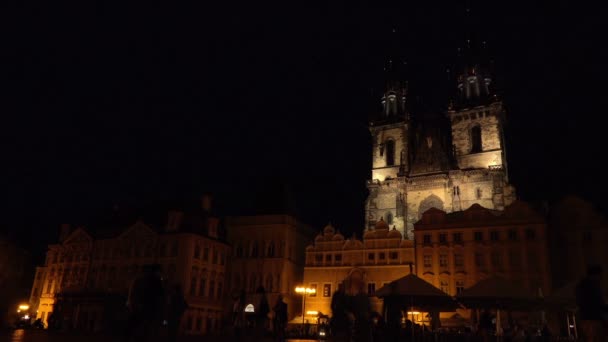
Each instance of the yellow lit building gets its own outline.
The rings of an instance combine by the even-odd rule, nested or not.
[[[384,285],[409,273],[414,263],[414,248],[412,240],[403,239],[401,233],[395,228],[390,229],[388,225],[381,219],[374,228],[365,231],[362,240],[352,237],[347,239],[331,225],[327,225],[320,234],[315,237],[314,244],[306,247],[306,265],[304,269],[304,279],[303,286],[317,290],[307,295],[305,311],[316,311],[323,314],[331,315],[331,297],[341,283],[348,277],[356,272],[363,277],[372,305],[372,309],[377,312],[382,312],[381,301],[374,296],[375,291]]]
[[[201,208],[187,214],[177,211],[171,211],[165,226],[158,230],[140,220],[124,228],[114,227],[114,233],[94,235],[82,227],[71,231],[68,225],[62,226],[59,243],[49,245],[44,266],[37,268],[30,300],[38,312],[36,316],[48,324],[51,313],[67,327],[99,332],[116,324],[116,320],[124,319],[125,302],[129,287],[144,265],[159,265],[167,288],[176,284],[181,285],[189,307],[183,318],[181,330],[187,334],[202,334],[219,330],[223,315],[224,301],[226,291],[225,280],[227,258],[230,253],[230,248],[219,235],[219,219],[210,215],[209,199],[204,199]]]
[[[416,257],[417,275],[453,297],[464,289],[491,275],[498,275],[508,279],[526,289],[532,294],[538,294],[540,289],[546,296],[551,288],[546,222],[543,217],[534,211],[525,202],[515,201],[503,211],[491,210],[476,204],[461,212],[447,213],[434,207],[423,213],[422,219],[415,224]]]
[[[260,287],[264,287],[271,309],[275,303],[279,294],[283,295],[284,301],[288,306],[288,318],[292,319],[299,310],[300,300],[294,295],[294,287],[302,282],[304,259],[304,248],[310,243],[313,232],[310,227],[287,215],[260,215],[252,216],[229,217],[226,221],[228,240],[233,248],[230,264],[230,287],[232,295],[236,296],[242,289],[246,292],[248,304],[252,304],[255,311],[255,292]]]

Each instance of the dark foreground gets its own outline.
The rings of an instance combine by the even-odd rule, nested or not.
[[[23,330],[0,330],[0,342],[81,342],[122,342],[119,338],[111,336],[101,335],[86,335],[74,333],[59,333],[37,330]],[[184,336],[177,340],[180,342],[208,341],[210,342],[231,341],[235,340],[232,336],[224,334],[225,335],[207,336]],[[271,342],[273,339],[244,338],[242,342],[256,341]],[[159,342],[163,342],[167,339],[159,339]]]

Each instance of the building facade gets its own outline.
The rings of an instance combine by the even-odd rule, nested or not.
[[[285,302],[288,306],[288,318],[292,319],[298,311],[300,301],[293,291],[302,282],[304,262],[304,248],[310,243],[313,232],[310,227],[287,215],[260,215],[251,216],[230,217],[226,219],[226,225],[228,236],[228,242],[233,246],[230,265],[229,275],[231,294],[235,298],[241,291],[245,292],[248,304],[255,310],[257,289],[263,288],[272,309],[279,295],[283,296]]]
[[[114,229],[118,233],[106,235],[94,235],[82,227],[71,231],[68,225],[63,225],[59,242],[48,246],[45,264],[37,268],[29,303],[37,309],[37,317],[48,323],[53,312],[55,322],[59,321],[63,328],[73,328],[92,331],[101,331],[121,323],[116,321],[124,318],[125,303],[131,283],[145,265],[159,265],[167,289],[175,285],[181,286],[189,306],[184,316],[180,330],[187,334],[202,334],[219,330],[223,315],[226,284],[225,278],[227,258],[230,254],[230,247],[217,235],[219,220],[206,214],[207,210],[203,207],[199,212],[186,214],[178,211],[170,212],[165,226],[158,229],[139,220],[123,229]]]
[[[367,226],[372,228],[381,218],[404,235],[411,238],[415,222],[421,218],[422,213],[432,207],[449,212],[461,211],[476,203],[488,208],[501,210],[515,199],[515,189],[508,183],[506,151],[503,134],[506,116],[503,104],[491,89],[491,77],[477,65],[466,68],[459,78],[457,99],[451,102],[444,118],[420,111],[411,115],[407,95],[408,90],[405,83],[395,81],[388,82],[382,101],[382,111],[372,119],[369,126],[372,137],[372,175],[367,185],[369,193],[366,205]]]
[[[570,286],[584,276],[589,265],[599,265],[603,270],[603,276],[602,283],[604,294],[608,296],[608,247],[608,220],[590,203],[578,197],[570,196],[562,199],[553,205],[549,211],[551,264],[552,262],[553,285],[556,290]]]
[[[7,326],[12,325],[17,317],[15,313],[19,304],[27,303],[27,299],[28,293],[23,291],[31,281],[32,273],[31,255],[24,249],[8,238],[0,236],[0,290],[0,322],[0,329]]]
[[[549,294],[551,290],[551,275],[550,271],[546,222],[543,216],[532,210],[526,203],[515,201],[502,211],[488,209],[476,204],[461,212],[447,213],[434,207],[423,213],[422,219],[415,224],[416,269],[420,277],[450,295],[454,296],[464,289],[472,286],[479,281],[493,275],[501,276],[526,289],[531,294]]]
[[[408,274],[414,264],[414,248],[412,240],[404,239],[400,232],[394,228],[390,229],[387,223],[380,219],[373,228],[365,231],[362,240],[352,237],[347,239],[330,224],[325,227],[322,232],[315,237],[314,243],[306,248],[306,265],[304,269],[304,286],[316,289],[316,293],[307,295],[305,312],[314,311],[331,316],[331,298],[333,294],[344,281],[354,273],[363,278],[374,311],[382,312],[381,301],[375,297],[375,290],[390,282]]]

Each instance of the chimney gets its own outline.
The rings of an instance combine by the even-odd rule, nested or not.
[[[183,212],[176,210],[170,210],[168,213],[168,219],[166,229],[167,232],[177,231],[181,225],[183,217]]]
[[[201,208],[206,212],[210,212],[211,210],[212,202],[212,198],[210,195],[206,194],[202,196],[201,201]]]
[[[71,225],[69,224],[64,223],[63,225],[62,223],[60,227],[59,242],[63,242],[69,235],[71,231]]]
[[[209,217],[206,222],[207,226],[207,233],[210,238],[214,238],[217,239],[218,237],[218,233],[219,219],[214,217]]]

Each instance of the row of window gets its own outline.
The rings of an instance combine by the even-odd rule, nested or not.
[[[244,248],[242,243],[237,243],[235,249],[235,256],[238,257],[269,257],[267,258],[281,257],[283,256],[284,242],[280,247],[280,248],[277,252],[274,240],[268,243],[260,243],[257,241],[253,241],[249,244],[248,248]]]
[[[521,252],[517,251],[513,251],[508,254],[509,264],[513,269],[519,269],[523,266]],[[541,264],[537,254],[533,251],[529,251],[527,254],[527,262],[528,268],[535,270],[540,270],[540,266]],[[503,254],[499,252],[490,253],[490,265],[495,268],[501,268],[504,266],[503,259]],[[487,265],[487,254],[481,253],[475,253],[474,258],[475,266],[478,268],[485,268]],[[453,265],[457,268],[464,267],[465,262],[464,255],[456,252],[453,256]],[[423,255],[423,265],[425,268],[429,268],[433,267],[433,257],[430,253]],[[439,267],[447,268],[449,265],[448,254],[442,254],[439,255]]]
[[[185,322],[185,330],[189,332],[194,332],[207,333],[216,332],[220,330],[220,320],[212,317],[206,317],[191,315],[187,315]]]
[[[208,282],[206,278],[191,277],[190,285],[189,292],[188,292],[190,296],[195,296],[221,299],[223,292],[223,283],[220,281],[217,282],[217,288],[216,283],[213,279]]]
[[[494,241],[500,241],[503,237],[504,232],[495,230],[489,232],[489,240]],[[519,238],[517,229],[511,229],[507,231],[507,239],[511,241],[517,241]],[[530,227],[525,230],[525,236],[527,240],[536,240],[536,231]],[[485,241],[486,237],[483,231],[475,231],[473,235],[474,241],[480,242],[481,241]],[[452,233],[452,238],[451,242],[456,243],[463,243],[463,233],[458,232],[456,233]],[[448,244],[448,233],[438,233],[438,242],[441,244]],[[432,234],[423,234],[423,244],[432,244]]]
[[[258,275],[254,274],[250,274],[248,281],[246,275],[241,279],[241,274],[235,274],[232,285],[234,289],[245,289],[251,292],[255,292],[259,286],[263,286],[265,291],[268,293],[272,292],[279,291],[280,287],[280,275],[273,276],[272,274],[268,274],[265,276],[261,274]]]
[[[129,257],[133,258],[144,257],[153,257],[155,253],[155,249],[153,245],[150,244],[142,246],[132,246],[127,249],[117,246],[113,247],[99,248],[94,252],[94,259],[113,259]],[[49,253],[47,260],[47,264],[51,264],[67,262],[75,262],[88,261],[90,252],[84,253]],[[178,254],[178,242],[177,240],[170,243],[166,242],[161,242],[158,247],[157,255],[161,257],[176,257]]]
[[[397,260],[399,255],[397,251],[392,251],[388,253],[384,252],[372,253],[368,253],[367,257],[369,261],[381,260],[387,260],[387,254],[389,259],[393,260]],[[342,262],[342,254],[338,253],[334,254],[325,254],[319,253],[314,255],[315,262],[320,263],[324,261],[327,262],[331,262],[333,261],[338,262]]]
[[[225,264],[225,258],[224,254],[216,249],[213,249],[210,254],[210,247],[204,247],[201,254],[201,248],[198,244],[195,245],[193,257],[196,259],[201,260],[205,262],[208,262],[210,258],[209,257],[211,253],[211,260],[212,264],[216,264],[223,265]]]

